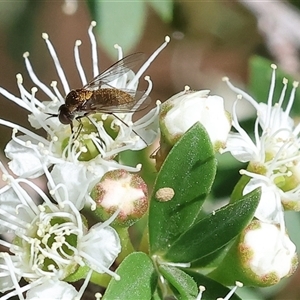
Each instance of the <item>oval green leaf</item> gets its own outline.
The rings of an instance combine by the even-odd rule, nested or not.
[[[179,262],[183,263],[196,261],[214,252],[223,247],[228,243],[242,231],[252,219],[260,199],[260,190],[258,189],[246,195],[240,200],[232,204],[226,206],[211,214],[194,225],[185,232],[172,244],[164,255],[164,259],[173,262]]]
[[[162,166],[155,183],[149,209],[149,230],[150,252],[159,254],[166,252],[171,245],[177,240],[179,236],[189,228],[199,218],[199,214],[203,203],[210,191],[216,172],[216,162],[212,145],[205,129],[200,123],[196,123],[173,147]],[[156,199],[157,191],[164,188],[169,188],[174,191],[174,195],[171,200],[163,202]]]
[[[151,260],[145,253],[139,252],[135,252],[126,257],[115,272],[122,278],[118,281],[114,279],[111,280],[105,293],[103,300],[121,300],[128,299],[135,300],[146,299],[151,299],[154,292],[156,288],[157,282],[157,275],[155,271],[154,266]]]
[[[162,276],[167,280],[172,287],[170,288],[173,290],[175,289],[174,293],[176,294],[176,299],[184,299],[189,300],[187,299],[194,300],[197,296],[198,292],[198,288],[196,283],[191,276],[190,276],[186,273],[180,269],[170,266],[162,265],[160,266],[159,267],[159,271]]]

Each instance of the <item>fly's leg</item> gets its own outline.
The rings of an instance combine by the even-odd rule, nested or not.
[[[141,140],[148,146],[149,146],[145,140],[134,130],[132,128],[132,132],[137,136],[140,137]],[[113,113],[111,113],[112,115],[120,121],[126,126],[129,127],[128,124],[127,124],[121,119],[116,115]]]

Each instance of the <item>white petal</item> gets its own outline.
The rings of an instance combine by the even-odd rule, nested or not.
[[[26,300],[44,300],[48,299],[55,300],[67,300],[74,299],[78,294],[78,293],[74,287],[66,282],[55,280],[56,281],[50,280],[38,286],[32,288],[28,291],[26,296]]]
[[[133,129],[136,131],[139,136],[143,138],[143,140],[148,144],[146,145],[150,145],[155,141],[159,134],[159,120],[158,109],[154,107],[151,111],[134,123]],[[131,150],[139,150],[144,148],[145,147],[145,143],[140,139],[134,146],[135,147]],[[146,124],[149,123],[148,127],[143,125]]]
[[[285,112],[281,109],[283,108],[278,108],[277,106],[273,106],[270,113],[271,117],[271,121],[268,128],[266,128],[267,123],[266,125],[265,121],[267,117],[269,110],[268,105],[264,103],[259,103],[259,108],[258,115],[259,123],[264,130],[268,129],[270,135],[274,133],[276,131],[280,129],[285,128],[291,130],[293,129],[294,123],[293,119],[285,114]],[[280,137],[284,139],[286,134],[286,131],[281,131],[280,136]]]
[[[282,220],[283,211],[281,205],[279,205],[280,201],[280,196],[276,189],[277,189],[275,185],[270,186],[261,180],[253,177],[245,187],[243,191],[244,195],[252,191],[258,187],[262,188],[261,198],[255,213],[255,217],[260,220],[264,222],[276,224],[280,224]]]
[[[1,210],[5,210],[6,214],[0,216],[0,233],[5,233],[12,232],[15,230],[12,228],[10,228],[1,224],[2,220],[7,222],[10,223],[11,221],[8,217],[13,216],[23,221],[30,223],[31,219],[27,212],[23,209],[19,207],[19,208],[20,209],[16,210],[17,205],[21,205],[21,202],[16,194],[13,189],[10,189],[0,194],[0,204]]]
[[[237,133],[230,133],[228,137],[226,145],[226,149],[223,151],[229,151],[238,161],[243,162],[248,162],[253,160],[256,158],[256,154],[255,150],[257,149],[252,149],[251,145],[249,145],[241,135]]]
[[[84,197],[87,192],[91,179],[92,181],[92,176],[87,170],[86,166],[82,164],[66,162],[63,164],[54,165],[52,172],[51,170],[51,175],[55,184],[55,185],[63,183],[66,188],[68,193],[68,197],[71,202],[74,203],[77,209],[80,210],[84,207]],[[64,192],[62,189],[59,189],[59,194],[62,200],[66,200]],[[49,190],[52,190],[52,187],[48,181],[48,186]],[[55,200],[59,201],[58,199]]]
[[[9,272],[8,270],[7,272],[7,268],[9,268],[9,267],[6,263],[3,257],[0,257],[0,272],[1,276],[0,285],[0,292],[5,292],[10,290],[14,288],[14,284]],[[12,262],[17,259],[13,256],[9,256],[6,252],[4,255],[8,255],[6,256],[11,258],[9,258]],[[20,277],[16,275],[18,282],[20,279]]]
[[[90,260],[86,259],[86,264],[92,269],[100,273],[104,273],[105,271],[101,266],[108,268],[112,265],[121,250],[121,246],[119,237],[116,231],[112,227],[108,226],[103,228],[103,224],[99,223],[90,228],[89,232],[84,237],[84,242],[80,248],[84,252],[93,259]]]
[[[207,96],[208,91],[199,91],[197,92],[188,92],[176,98],[172,97],[163,104],[166,108],[170,105],[171,107],[166,114],[162,114],[162,121],[167,129],[169,134],[173,137],[179,136],[183,134],[198,121],[204,126],[208,133],[213,144],[220,143],[225,144],[229,132],[231,127],[231,121],[227,113],[224,108],[224,103],[223,98],[216,96]]]
[[[12,139],[7,145],[4,151],[7,157],[12,160],[8,164],[11,170],[17,175],[23,177],[35,178],[38,177],[44,173],[41,162],[40,157],[34,150],[28,147],[23,146],[17,143]],[[32,141],[37,142],[28,136],[18,136],[18,138],[24,141]]]

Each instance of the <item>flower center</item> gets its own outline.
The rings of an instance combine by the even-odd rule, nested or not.
[[[70,136],[64,138],[61,143],[61,150],[65,155],[69,157],[70,153],[80,161],[88,161],[93,159],[100,154],[101,156],[105,156],[105,152],[111,148],[111,144],[115,141],[120,127],[114,124],[114,117],[109,117],[105,114],[96,113],[89,117],[85,117],[81,119],[74,128],[74,134],[71,138]]]
[[[35,272],[37,276],[43,276],[45,275],[56,276],[60,279],[63,279],[67,276],[75,271],[78,266],[77,261],[77,246],[78,236],[82,231],[74,222],[74,216],[66,212],[51,212],[49,208],[44,205],[40,207],[41,213],[36,217],[27,231],[25,237],[19,238],[14,242],[21,246],[21,255],[24,255],[25,261],[27,262],[29,270]],[[27,281],[32,281],[29,277]]]

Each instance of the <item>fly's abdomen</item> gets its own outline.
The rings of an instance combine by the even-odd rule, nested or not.
[[[104,107],[115,107],[127,105],[131,104],[133,101],[133,97],[129,94],[128,93],[118,89],[110,88],[102,88],[94,92],[92,103],[97,107],[103,106]]]

